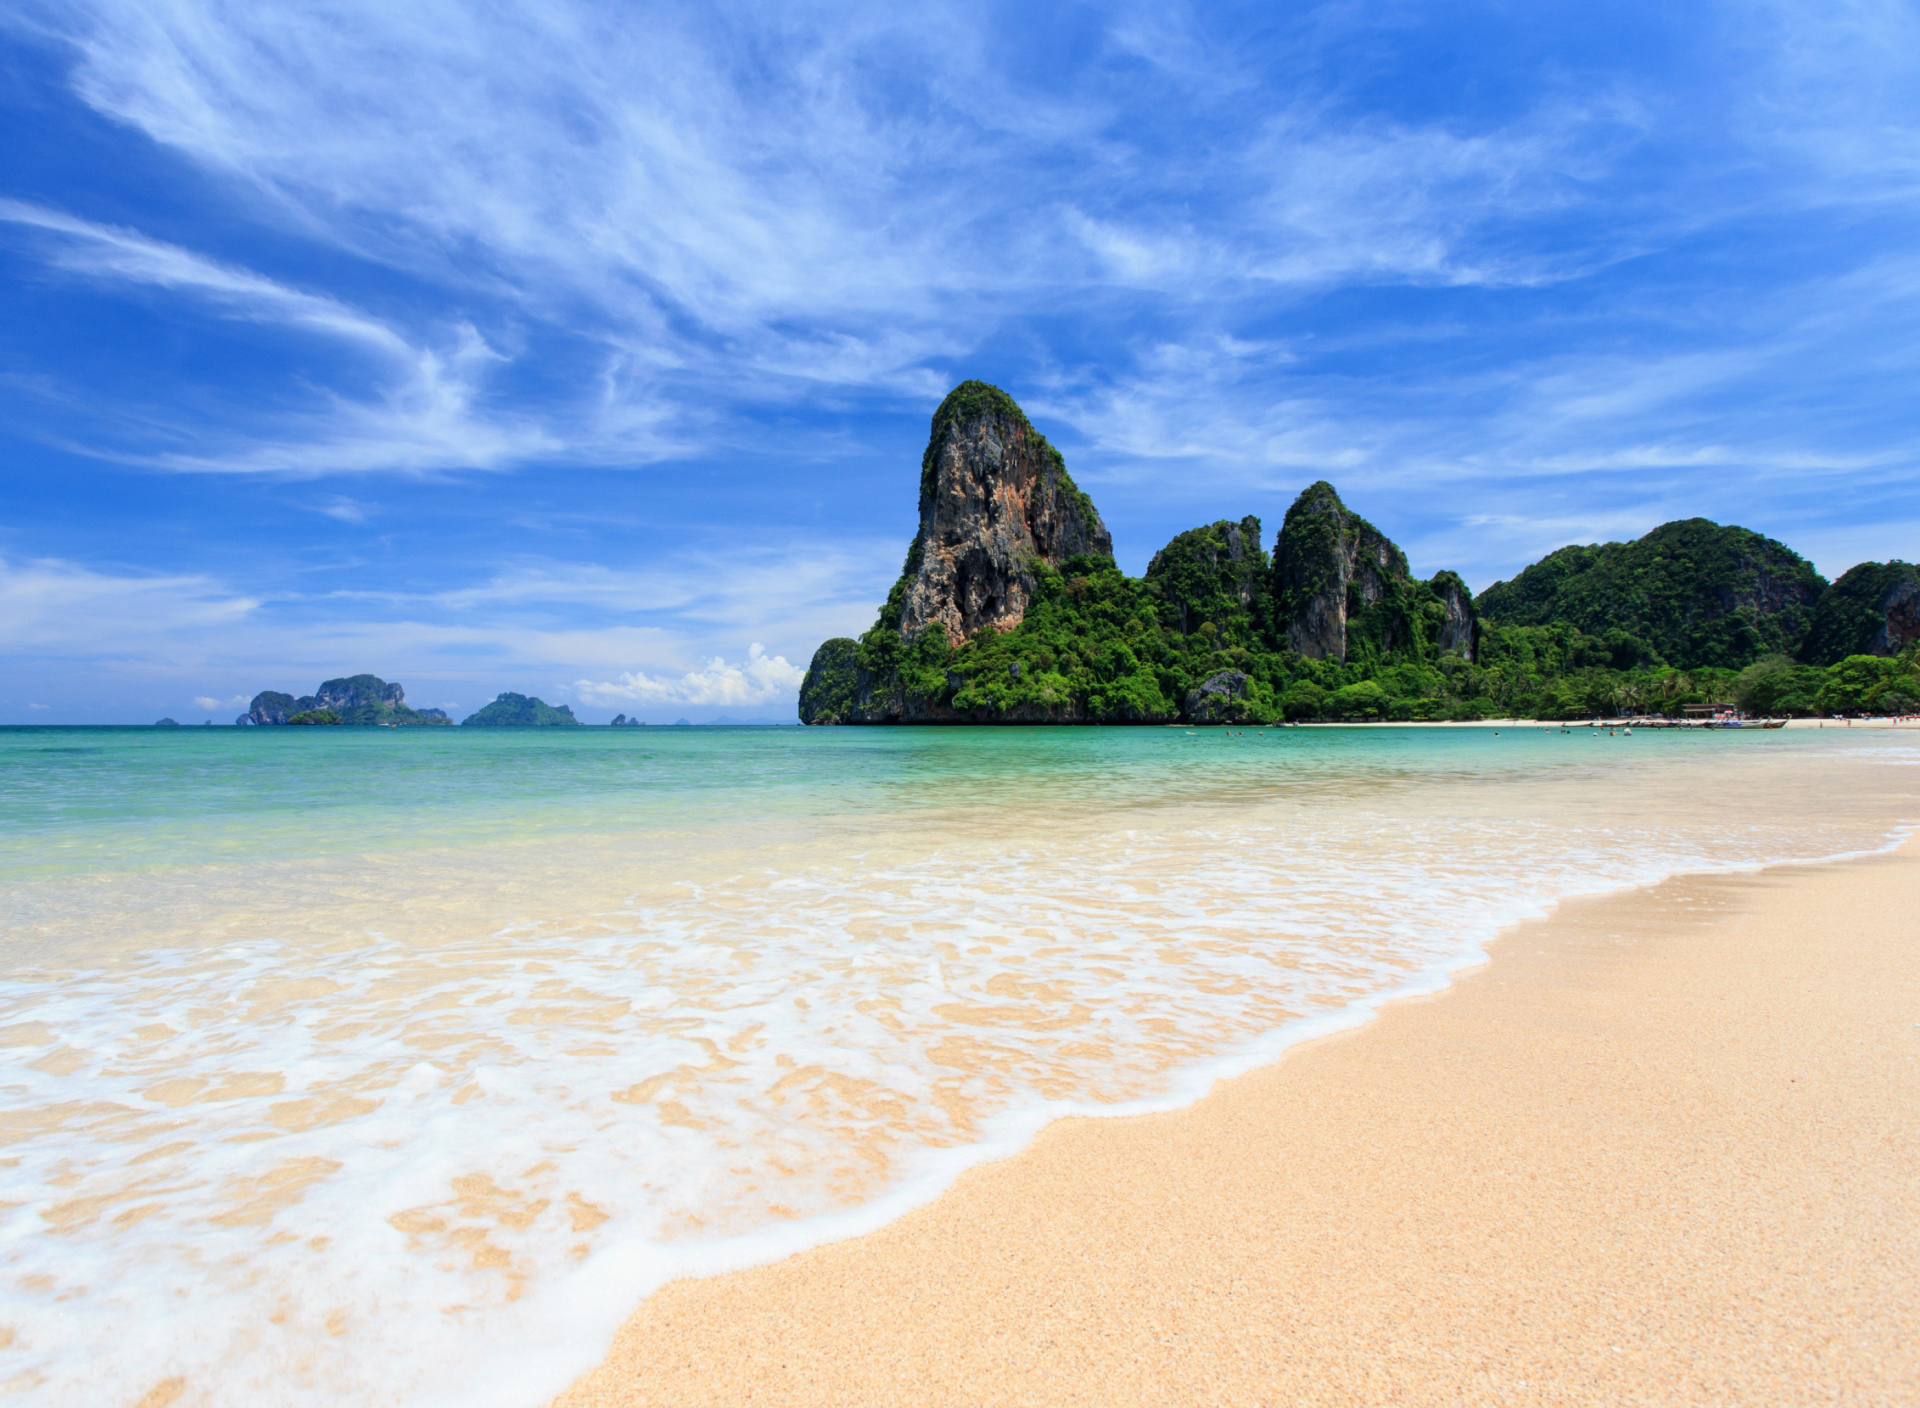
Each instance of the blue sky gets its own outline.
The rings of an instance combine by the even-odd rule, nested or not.
[[[1563,543],[1627,537],[1695,513],[1781,537],[1832,576],[1859,560],[1920,556],[1920,6],[1910,3],[1057,5],[256,3],[15,1],[0,31],[0,723],[230,719],[252,693],[368,669],[460,714],[509,688],[572,704],[583,719],[786,716],[813,646],[869,624],[914,531],[917,466],[930,412],[955,380],[980,376],[1014,393],[1098,502],[1129,571],[1184,527],[1253,511],[1273,529],[1300,487],[1323,476],[1407,548],[1419,573],[1453,566],[1480,588]]]

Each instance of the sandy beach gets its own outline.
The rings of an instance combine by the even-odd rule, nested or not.
[[[564,1408],[650,1404],[1914,1403],[1920,1392],[1920,843],[1893,856],[1669,882],[1652,890],[1576,903],[1504,935],[1488,962],[1436,997],[1395,1003],[1366,1028],[1306,1045],[1179,1113],[1054,1124],[1021,1156],[967,1173],[945,1197],[877,1233],[733,1276],[669,1284],[631,1317],[604,1364],[555,1401]]]

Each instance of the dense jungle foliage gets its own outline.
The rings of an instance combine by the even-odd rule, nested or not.
[[[1496,583],[1477,599],[1482,614],[1511,626],[1536,626],[1562,622],[1593,635],[1618,630],[1640,643],[1644,658],[1658,658],[1680,669],[1737,669],[1768,653],[1792,653],[1807,634],[1815,604],[1828,584],[1810,564],[1782,544],[1745,529],[1696,518],[1664,524],[1634,542],[1562,547],[1508,582]]]
[[[1413,647],[1385,657],[1360,655],[1341,663],[1272,648],[1270,622],[1225,594],[1212,598],[1217,614],[1179,628],[1179,607],[1154,578],[1130,579],[1108,559],[1082,557],[1036,571],[1037,595],[1018,629],[982,632],[955,650],[937,630],[906,641],[899,633],[898,591],[873,629],[857,642],[838,641],[816,668],[817,707],[852,697],[860,672],[964,716],[1111,722],[1169,722],[1179,718],[1187,692],[1222,670],[1247,675],[1246,693],[1230,716],[1257,723],[1282,719],[1433,720],[1520,717],[1557,719],[1680,712],[1686,704],[1734,702],[1758,714],[1920,710],[1920,667],[1911,648],[1898,658],[1855,656],[1826,669],[1800,664],[1783,654],[1768,655],[1743,667],[1672,667],[1622,630],[1593,635],[1565,622],[1522,627],[1480,623],[1476,661]]]
[[[1570,718],[1681,713],[1687,705],[1732,704],[1762,714],[1920,710],[1920,670],[1915,661],[1920,571],[1904,563],[1860,565],[1832,586],[1787,546],[1746,529],[1695,518],[1666,524],[1633,542],[1564,547],[1474,599],[1456,573],[1414,578],[1404,553],[1322,481],[1307,487],[1289,509],[1269,556],[1258,517],[1213,522],[1175,536],[1136,580],[1103,555],[1027,561],[1022,577],[1032,588],[1020,623],[1005,631],[984,627],[956,647],[945,628],[902,634],[906,597],[923,565],[919,536],[874,626],[860,638],[828,641],[816,652],[800,694],[806,722],[1121,722],[1327,720],[1468,720],[1487,717]],[[988,415],[1037,442],[1050,471],[1066,468],[1009,395],[980,381],[958,385],[935,414],[921,472],[922,533],[927,533],[944,444],[957,427]],[[943,564],[981,553],[1004,576],[1003,527],[982,523],[975,543],[942,539]]]
[[[905,640],[898,629],[905,578],[861,640],[829,642],[815,662],[808,715],[846,714],[863,679],[953,717],[1040,721],[1169,722],[1181,717],[1188,692],[1225,670],[1247,677],[1225,717],[1251,722],[1285,720],[1468,720],[1491,717],[1567,718],[1680,713],[1687,704],[1734,703],[1753,713],[1795,715],[1920,711],[1920,666],[1911,647],[1895,658],[1855,654],[1824,668],[1795,660],[1789,650],[1754,651],[1734,664],[1674,665],[1647,639],[1617,626],[1592,632],[1564,619],[1537,624],[1476,623],[1474,660],[1434,648],[1432,630],[1368,628],[1368,611],[1355,612],[1348,660],[1312,659],[1274,645],[1285,634],[1266,580],[1267,554],[1250,554],[1218,571],[1201,570],[1202,549],[1223,549],[1227,523],[1180,535],[1145,578],[1128,578],[1109,558],[1077,557],[1054,569],[1035,563],[1036,593],[1021,625],[1009,632],[983,631],[956,649],[936,630]],[[1433,584],[1398,577],[1398,598],[1371,615],[1420,618],[1437,610]]]

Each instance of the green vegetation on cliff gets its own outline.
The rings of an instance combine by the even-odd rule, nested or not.
[[[905,630],[903,603],[923,565],[918,537],[873,627],[857,640],[833,639],[819,647],[799,696],[803,722],[1112,722],[1566,718],[1679,712],[1684,705],[1735,701],[1757,713],[1920,709],[1920,671],[1915,665],[1920,570],[1898,563],[1858,568],[1832,587],[1790,548],[1748,530],[1692,519],[1663,525],[1635,542],[1565,547],[1475,599],[1455,572],[1414,578],[1404,553],[1322,481],[1309,486],[1288,510],[1270,556],[1262,550],[1260,519],[1222,520],[1177,534],[1137,580],[1098,554],[1028,564],[1034,588],[1017,626],[984,626],[956,646],[944,629]],[[1038,437],[1010,396],[981,382],[958,386],[935,414],[922,470],[922,509],[935,491],[941,446],[980,416],[997,416]]]
[[[263,725],[322,722],[343,725],[378,726],[430,726],[451,723],[440,709],[417,711],[406,705],[402,686],[368,673],[326,680],[313,695],[298,698],[279,691],[263,691],[254,696],[248,712],[236,722]],[[298,716],[326,713],[325,720]]]
[[[1484,618],[1509,626],[1534,626],[1563,621],[1596,636],[1620,631],[1643,660],[1661,659],[1679,668],[1738,668],[1768,653],[1791,653],[1805,636],[1826,583],[1810,564],[1782,544],[1745,529],[1697,518],[1669,523],[1632,542],[1565,547],[1480,595],[1477,604]]]
[[[1920,567],[1899,561],[1861,563],[1839,577],[1818,601],[1798,656],[1810,664],[1831,665],[1856,654],[1890,654],[1920,636]]]

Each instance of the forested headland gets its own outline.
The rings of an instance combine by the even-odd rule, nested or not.
[[[1322,480],[1291,503],[1269,547],[1258,515],[1199,526],[1174,536],[1137,579],[1117,569],[1106,525],[1059,455],[1006,393],[978,381],[957,386],[936,413],[920,473],[920,529],[874,626],[858,639],[831,639],[817,649],[799,697],[803,723],[970,722],[1135,723],[1307,720],[1469,720],[1492,717],[1566,718],[1678,713],[1688,704],[1727,702],[1757,714],[1920,712],[1920,569],[1901,561],[1861,563],[1830,583],[1787,545],[1748,530],[1695,518],[1665,524],[1633,542],[1567,546],[1475,596],[1451,570],[1416,578],[1403,552]]]

